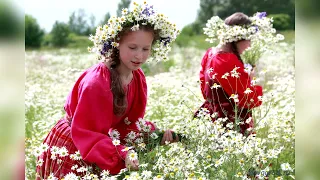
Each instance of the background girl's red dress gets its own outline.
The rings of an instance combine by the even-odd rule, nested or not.
[[[235,102],[229,97],[233,94],[237,94],[239,101],[237,105],[238,109],[237,116],[244,124],[240,125],[241,131],[243,134],[249,127],[253,127],[253,120],[248,124],[244,122],[251,116],[252,117],[251,109],[255,107],[260,106],[262,102],[257,98],[262,95],[262,87],[257,85],[251,85],[251,79],[246,71],[245,73],[244,64],[237,57],[235,54],[226,52],[217,52],[211,48],[206,51],[206,52],[202,60],[200,73],[201,89],[205,101],[201,107],[202,108],[207,108],[212,115],[215,111],[217,113],[217,117],[212,119],[214,120],[221,118],[228,117],[229,122],[234,122],[236,114],[235,111]],[[239,73],[239,78],[231,77],[231,71],[237,67],[239,69],[235,70]],[[244,93],[248,87],[252,92],[248,94]],[[221,87],[216,89],[212,87],[215,83]],[[230,75],[226,78],[221,77],[227,73]],[[197,115],[199,111],[197,111],[195,115]]]

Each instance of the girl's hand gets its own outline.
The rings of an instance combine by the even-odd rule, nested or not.
[[[133,160],[130,160],[129,156],[131,152],[134,152],[131,150],[129,150],[126,156],[125,163],[125,165],[128,170],[137,171],[139,170],[139,161],[138,159],[131,161]]]
[[[172,131],[170,130],[166,130],[163,136],[160,144],[163,145],[167,144],[165,142],[173,143],[174,142],[178,142],[179,140],[179,138],[177,134],[174,140],[173,138]]]

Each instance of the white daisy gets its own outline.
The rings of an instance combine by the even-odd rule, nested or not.
[[[126,147],[121,150],[122,152],[126,152],[132,149],[134,147]]]
[[[50,159],[55,160],[57,158],[56,154],[51,154]]]
[[[57,180],[59,179],[55,177],[53,173],[50,173],[49,177],[47,177],[47,180]]]
[[[231,72],[231,77],[239,78],[240,73],[236,71],[238,70],[236,69],[239,69],[239,67],[235,67]]]
[[[112,42],[111,45],[114,47],[118,47],[119,45],[120,44],[116,42]]]
[[[76,170],[76,171],[80,173],[82,173],[88,171],[88,168],[87,168],[83,166],[79,168]]]
[[[60,148],[58,155],[59,153],[60,157],[64,157],[70,155],[68,153],[68,149],[67,151],[66,147],[61,147],[63,148]]]
[[[223,79],[227,79],[227,78],[229,75],[228,71],[227,73],[225,73],[222,77]]]
[[[124,15],[128,14],[128,9],[127,8],[123,8],[122,11],[122,15]]]
[[[77,174],[75,174],[71,172],[69,173],[66,175],[65,175],[63,179],[66,180],[78,180],[78,177],[75,175]]]
[[[110,174],[109,170],[103,170],[100,175],[100,176],[105,177],[109,176]]]
[[[130,151],[129,154],[129,159],[132,161],[137,160],[138,156],[136,152],[132,151]]]
[[[143,174],[141,174],[144,179],[148,179],[152,176],[152,172],[150,171],[146,171],[146,170],[141,173]]]
[[[251,120],[252,122],[252,117],[249,117],[245,122],[245,123],[250,124]]]
[[[134,31],[138,31],[139,29],[139,24],[132,26],[131,30]]]
[[[117,146],[120,145],[120,140],[115,139],[112,141],[113,145]]]
[[[153,180],[164,180],[164,178],[160,175],[158,175],[154,177]]]
[[[70,155],[70,158],[77,161],[77,160],[81,160],[82,158],[80,154],[80,151],[79,150],[77,151],[73,154]]]
[[[228,99],[233,99],[235,103],[239,102],[238,95],[236,94],[231,94],[230,98]]]
[[[145,140],[141,137],[139,138],[137,138],[134,142],[137,144],[143,143],[144,141]]]
[[[284,171],[289,171],[293,172],[293,169],[291,168],[289,163],[282,163],[281,165],[281,169]]]
[[[41,154],[42,156],[43,150],[39,147],[38,147],[34,149],[33,154],[34,156],[39,157]]]
[[[126,138],[127,136],[127,138],[132,140],[136,138],[136,133],[133,131],[131,131],[127,134]]]
[[[44,159],[39,159],[37,162],[36,166],[42,167],[40,166],[42,166],[44,161],[42,160]]]
[[[248,88],[243,92],[246,94],[251,94],[249,93],[254,92],[249,88]]]
[[[49,148],[48,144],[46,143],[44,143],[40,145],[40,149],[44,152],[48,150]]]
[[[118,131],[115,129],[113,129],[109,134],[109,135],[113,140],[116,139],[120,139],[120,135],[119,131]]]
[[[216,89],[222,86],[218,85],[220,84],[214,83],[212,87],[211,85],[211,89],[214,89],[212,88]]]
[[[75,166],[74,164],[71,168],[71,170],[76,170],[78,167],[77,163]]]

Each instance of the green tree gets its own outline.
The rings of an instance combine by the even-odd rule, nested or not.
[[[310,0],[306,0],[302,1],[297,1],[297,7],[300,7],[296,9],[299,14],[300,19],[301,18],[305,18],[309,20],[312,19],[312,20],[316,19],[318,22],[318,20],[320,16],[319,9],[318,9],[320,6],[320,1]],[[293,1],[295,0],[291,0]]]
[[[102,21],[101,20],[100,25],[102,25],[107,24],[109,19],[110,19],[111,16],[109,12],[107,12],[104,17]]]
[[[200,0],[200,8],[198,12],[197,20],[197,24],[204,28],[206,23],[211,17],[216,15],[223,19],[236,12],[242,12],[250,16],[257,12],[267,12],[267,14],[288,14],[290,17],[290,28],[294,29],[295,23],[294,19],[295,19],[295,0],[261,0],[263,1],[249,0],[244,1],[242,0]]]
[[[78,35],[86,35],[87,30],[88,28],[87,19],[86,21],[87,16],[84,9],[79,9],[76,13],[75,11],[70,15],[68,24],[71,32],[72,32]]]
[[[89,20],[90,24],[88,24],[86,30],[85,35],[94,34],[96,29],[95,19],[96,21],[96,19],[94,15],[92,13],[91,16],[90,15]]]
[[[0,26],[1,24],[0,32],[0,36],[1,38],[5,37],[6,38],[10,38],[17,37],[17,35],[23,35],[23,26],[20,25],[24,23],[23,22],[21,23],[20,19],[17,15],[14,8],[9,4],[5,1],[1,1],[0,4]]]
[[[69,17],[68,25],[69,25],[70,32],[75,34],[77,35],[86,36],[95,32],[96,25],[95,23],[96,19],[94,15],[92,14],[89,16],[88,17],[84,9],[79,9],[76,11],[72,12],[72,13]]]
[[[223,19],[232,14],[236,12],[242,12],[250,16],[257,12],[267,12],[267,14],[287,14],[290,16],[290,20],[291,28],[294,28],[295,10],[295,1],[291,0],[262,0],[264,1],[249,0],[245,1],[241,0],[227,0],[225,3],[225,8],[217,14]]]
[[[50,34],[51,34],[51,42],[53,46],[58,47],[66,46],[67,45],[69,41],[68,37],[70,33],[69,27],[68,24],[61,22],[56,21],[54,25],[53,26],[52,30]]]
[[[198,23],[203,25],[204,24],[206,23],[208,19],[209,19],[213,16],[218,14],[221,10],[223,10],[225,5],[223,0],[200,0],[200,9],[198,10],[198,14],[197,19]]]
[[[40,27],[37,22],[37,20],[30,15],[25,15],[25,46],[28,47],[40,47],[41,45],[42,37],[43,39],[44,32]]]
[[[277,30],[286,30],[290,28],[290,18],[288,14],[271,14],[268,16],[273,18],[273,27]]]
[[[183,29],[181,31],[181,35],[192,36],[199,34],[203,33],[202,32],[202,27],[199,21],[196,21],[183,27]]]
[[[122,9],[125,8],[129,8],[129,6],[131,2],[131,0],[121,0],[118,5],[117,14],[118,17],[121,17],[122,15]]]

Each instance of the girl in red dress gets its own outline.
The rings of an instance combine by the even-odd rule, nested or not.
[[[250,134],[254,124],[252,117],[252,109],[261,105],[262,87],[254,84],[253,80],[254,70],[250,71],[246,70],[243,62],[240,56],[241,53],[250,46],[250,40],[248,39],[235,38],[234,40],[230,40],[215,48],[211,48],[207,50],[202,60],[200,73],[201,89],[205,101],[199,110],[195,113],[195,117],[200,115],[199,111],[208,110],[212,117],[213,122],[214,121],[219,118],[229,118],[224,124],[225,125],[231,122],[234,123],[234,127],[239,127],[239,131],[243,134],[246,135]],[[224,20],[224,23],[229,26],[235,26],[233,25],[249,27],[251,23],[250,19],[244,13],[235,13]]]
[[[64,106],[67,115],[55,125],[47,136],[44,141],[49,147],[38,159],[41,165],[37,165],[37,179],[46,179],[51,175],[60,179],[70,173],[81,175],[85,169],[78,169],[84,165],[78,162],[69,155],[81,156],[82,160],[88,165],[96,166],[101,170],[107,171],[111,174],[116,174],[126,167],[137,171],[139,163],[136,158],[129,158],[128,148],[121,144],[126,144],[126,138],[134,132],[134,136],[138,135],[137,120],[144,117],[147,101],[147,86],[145,76],[140,66],[146,61],[153,49],[154,45],[161,43],[168,47],[168,45],[175,37],[166,36],[166,39],[161,39],[161,27],[156,28],[152,21],[145,20],[154,13],[152,7],[146,7],[141,13],[145,19],[134,21],[134,25],[124,22],[121,30],[114,37],[101,35],[103,41],[103,47],[99,52],[104,61],[97,64],[88,69],[79,77],[69,95]],[[179,139],[173,139],[171,131],[167,130],[164,134],[161,145],[166,141],[175,142]],[[154,124],[150,122],[146,123],[151,130],[155,130]],[[99,34],[101,27],[97,29],[97,38]],[[114,140],[119,140],[120,145],[116,144]],[[59,153],[54,150],[60,148]],[[127,13],[125,8],[123,14]],[[109,24],[109,28],[114,27]]]

